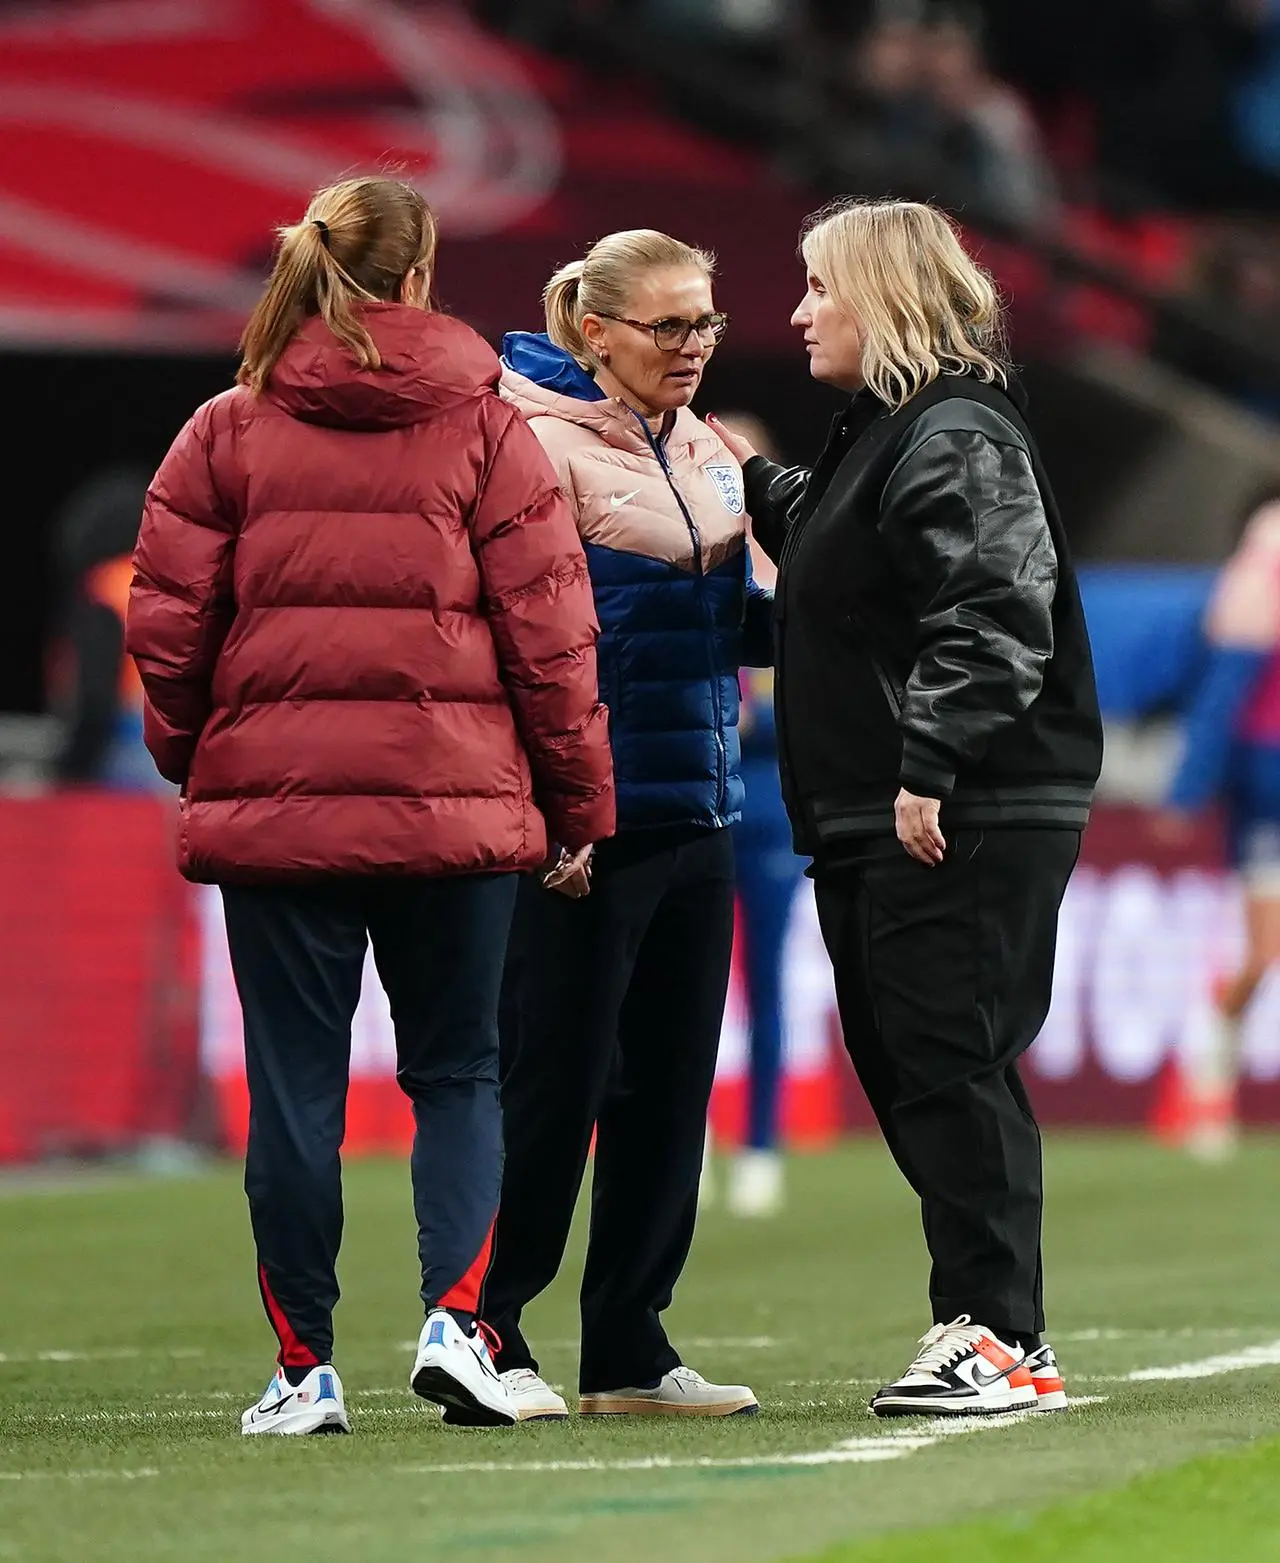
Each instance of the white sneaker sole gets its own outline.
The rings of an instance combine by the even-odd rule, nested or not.
[[[328,1411],[319,1413],[313,1412],[288,1418],[281,1416],[255,1422],[242,1421],[241,1431],[243,1436],[299,1436],[333,1434],[349,1434],[351,1430],[345,1413],[337,1411]]]
[[[1034,1409],[1040,1412],[1051,1413],[1063,1412],[1070,1409],[1070,1401],[1065,1391],[1053,1391],[1042,1394],[1038,1393]]]
[[[469,1384],[453,1372],[438,1352],[430,1351],[416,1362],[411,1381],[412,1390],[419,1397],[439,1405],[447,1411],[449,1424],[456,1426],[514,1426],[520,1419],[518,1413],[500,1383],[486,1380],[477,1362],[476,1381]]]
[[[759,1409],[758,1401],[753,1397],[706,1404],[664,1401],[642,1397],[621,1397],[610,1395],[581,1396],[578,1410],[582,1416],[647,1416],[720,1417],[757,1414]]]
[[[886,1394],[877,1395],[870,1404],[871,1411],[879,1417],[931,1416],[942,1417],[1002,1415],[1018,1411],[1039,1409],[1037,1395],[1034,1388],[1012,1391],[1008,1397],[999,1400],[942,1396],[925,1400],[915,1397]]]

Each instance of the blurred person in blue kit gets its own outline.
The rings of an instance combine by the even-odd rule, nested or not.
[[[743,668],[740,680],[742,695],[739,721],[745,794],[741,821],[733,828],[748,1018],[748,1091],[745,1141],[731,1165],[726,1200],[730,1213],[744,1218],[769,1217],[781,1211],[785,1198],[785,1165],[780,1150],[781,1105],[785,1074],[784,954],[791,913],[807,860],[796,855],[779,780],[771,669]],[[759,419],[742,411],[719,414],[720,424],[749,441],[762,456],[776,457],[772,435]],[[754,540],[749,538],[754,574],[762,586],[773,589],[777,568]]]
[[[1218,578],[1204,623],[1209,656],[1184,721],[1182,756],[1167,801],[1175,822],[1216,803],[1225,809],[1229,861],[1241,880],[1245,905],[1245,950],[1237,971],[1217,974],[1205,1027],[1184,1061],[1189,1102],[1187,1149],[1210,1160],[1230,1153],[1237,1137],[1237,1086],[1241,1021],[1266,972],[1280,961],[1280,494],[1274,492],[1252,510],[1239,544]]]
[[[780,773],[798,850],[810,852],[821,930],[831,958],[845,1043],[896,1162],[919,1197],[932,1269],[928,1299],[933,1320],[907,1370],[871,1398],[880,1417],[1067,1409],[1065,1387],[1044,1330],[1041,1238],[1043,1178],[1039,1129],[1017,1066],[1049,1012],[1060,905],[1077,858],[1101,763],[1102,733],[1086,626],[1061,520],[1002,347],[999,295],[939,209],[918,203],[841,201],[810,218],[801,236],[806,290],[791,322],[803,334],[812,377],[850,394],[813,469],[778,467],[725,428],[720,431],[741,460],[755,535],[779,566],[775,636]]]
[[[125,622],[135,546],[150,472],[125,462],[94,472],[69,494],[53,521],[60,603],[58,629],[50,660],[50,680],[53,706],[64,717],[65,735],[54,766],[57,779],[67,785],[93,784],[126,790],[171,790],[158,773],[143,740],[143,693],[134,664],[125,654]]]

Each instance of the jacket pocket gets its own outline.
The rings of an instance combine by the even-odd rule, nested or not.
[[[850,611],[845,616],[845,622],[857,638],[866,655],[896,722],[900,718],[905,698],[905,686],[894,677],[886,665],[872,649],[870,637],[864,625],[856,613]]]

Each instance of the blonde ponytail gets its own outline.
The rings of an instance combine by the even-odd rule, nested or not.
[[[308,317],[319,314],[335,338],[349,349],[360,368],[377,368],[382,360],[360,314],[360,305],[395,299],[410,271],[428,276],[434,263],[437,237],[435,218],[417,190],[401,181],[369,178],[346,181],[316,192],[301,223],[278,229],[279,247],[272,272],[240,340],[242,360],[236,379],[260,395],[285,348]]]
[[[655,230],[629,230],[608,235],[593,245],[584,258],[559,267],[542,291],[547,336],[591,374],[600,366],[582,331],[582,321],[588,313],[606,317],[625,317],[629,291],[637,276],[657,268],[693,266],[709,277],[714,273],[715,256]]]
[[[575,260],[561,267],[548,282],[543,293],[543,301],[547,334],[552,342],[570,354],[582,365],[589,366],[592,361],[592,355],[581,330],[581,314],[579,310],[579,294],[584,268],[584,260]]]

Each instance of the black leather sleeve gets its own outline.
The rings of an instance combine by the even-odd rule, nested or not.
[[[773,626],[774,604],[773,594],[753,579],[748,578],[743,630],[742,666],[768,668],[774,665],[774,630]]]
[[[753,535],[773,562],[778,563],[786,536],[807,486],[811,471],[808,467],[786,468],[761,456],[754,456],[743,467],[746,508],[751,519]]]
[[[920,796],[945,797],[953,790],[957,769],[980,758],[994,733],[1015,720],[1037,697],[1053,646],[1052,608],[1057,582],[1057,557],[1029,454],[1011,427],[1009,443],[977,428],[946,428],[923,439],[898,462],[882,494],[879,528],[902,573],[918,622],[917,656],[904,693],[899,724],[904,741],[900,785]]]

